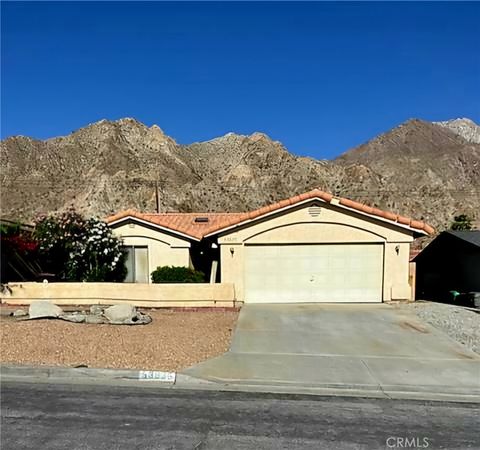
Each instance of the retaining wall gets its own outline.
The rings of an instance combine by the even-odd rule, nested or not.
[[[1,303],[16,305],[26,305],[35,300],[49,300],[59,305],[84,305],[101,304],[108,305],[128,302],[140,307],[234,307],[240,305],[235,300],[234,284],[230,283],[206,284],[145,284],[123,283],[47,283],[21,282],[21,283],[8,283],[0,295]]]

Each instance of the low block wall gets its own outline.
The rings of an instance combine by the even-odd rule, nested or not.
[[[49,300],[59,305],[82,305],[103,304],[107,305],[128,302],[140,307],[232,307],[239,306],[235,299],[234,285],[230,283],[210,284],[147,284],[113,283],[47,283],[24,282],[20,283],[9,283],[0,296],[1,303],[16,305],[26,305],[35,300]]]

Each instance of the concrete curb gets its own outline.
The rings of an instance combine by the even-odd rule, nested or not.
[[[200,390],[292,395],[323,396],[353,397],[431,401],[474,403],[480,403],[480,394],[460,392],[433,392],[420,385],[417,390],[407,390],[405,386],[397,386],[387,389],[376,386],[334,385],[319,385],[313,386],[282,383],[240,383],[223,380],[210,380],[193,377],[184,373],[121,369],[106,369],[62,367],[6,365],[0,365],[0,373],[2,381],[71,384],[87,384],[110,385],[144,387],[186,390]]]
[[[57,380],[66,379],[82,379],[110,381],[119,380],[128,381],[147,382],[154,381],[158,383],[170,384],[174,384],[176,379],[176,372],[170,372],[139,370],[121,369],[101,369],[81,367],[65,367],[33,366],[7,365],[0,365],[0,373],[2,378],[14,378],[18,380],[27,379],[40,379],[38,380],[53,379]]]
[[[457,402],[480,403],[480,391],[476,389],[473,391],[461,388],[454,388],[447,386],[440,386],[436,387],[419,385],[420,386],[396,385],[366,385],[344,384],[320,384],[312,385],[283,382],[254,382],[247,380],[200,379],[192,376],[187,376],[190,384],[200,380],[204,383],[208,383],[206,388],[213,388],[217,390],[255,392],[300,394],[326,396],[364,397],[373,398],[415,400]]]

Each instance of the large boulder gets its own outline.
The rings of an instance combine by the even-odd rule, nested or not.
[[[104,310],[103,315],[107,318],[110,323],[115,324],[122,324],[131,320],[136,316],[136,309],[133,305],[124,303],[126,304],[120,304],[114,305],[109,307]]]
[[[104,317],[112,324],[133,325],[149,324],[152,320],[150,316],[137,311],[133,305],[127,304],[118,304],[105,309],[103,313]]]
[[[50,301],[46,300],[38,300],[34,301],[30,304],[29,311],[29,319],[50,318],[57,318],[64,313],[61,308]]]

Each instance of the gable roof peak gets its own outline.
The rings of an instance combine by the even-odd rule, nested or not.
[[[221,232],[278,211],[315,199],[319,199],[336,207],[343,208],[388,222],[403,228],[407,228],[416,233],[426,235],[433,234],[435,230],[425,222],[416,220],[345,198],[335,196],[318,188],[274,203],[252,211],[240,213],[176,213],[172,212],[166,213],[141,213],[133,209],[128,209],[107,218],[107,223],[113,223],[129,217],[133,217],[142,220],[188,235],[198,240],[208,236],[217,234]],[[209,217],[208,222],[194,222],[195,216]]]
[[[389,222],[401,227],[410,229],[417,233],[426,235],[433,234],[435,230],[429,225],[422,221],[415,220],[411,218],[402,216],[388,211],[384,211],[378,208],[342,197],[336,197],[329,193],[316,188],[315,189],[263,207],[259,209],[246,213],[218,227],[212,227],[205,236],[209,236],[253,220],[266,215],[270,213],[302,203],[312,199],[318,198],[330,204],[348,209]]]

